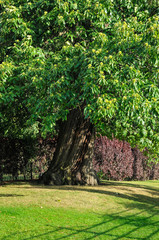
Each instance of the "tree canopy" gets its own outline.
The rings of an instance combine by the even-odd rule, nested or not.
[[[158,1],[144,0],[110,0],[106,1],[100,0],[70,0],[66,1],[60,0],[2,0],[0,4],[0,125],[0,131],[2,135],[12,135],[37,134],[39,129],[44,136],[47,132],[54,132],[58,119],[66,120],[69,110],[84,107],[84,115],[95,125],[96,131],[111,138],[125,139],[133,145],[137,145],[141,149],[147,148],[150,153],[158,154],[159,132],[159,82],[158,78],[159,74],[158,61],[159,32],[158,25],[159,18],[158,13]]]

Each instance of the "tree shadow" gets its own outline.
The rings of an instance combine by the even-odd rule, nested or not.
[[[51,189],[67,191],[81,191],[101,194],[107,196],[114,196],[121,200],[117,203],[122,205],[126,209],[123,211],[117,212],[113,214],[101,214],[97,213],[99,217],[97,222],[95,224],[91,224],[87,226],[82,225],[77,227],[76,225],[70,226],[72,227],[62,226],[58,227],[53,224],[46,224],[41,226],[48,228],[43,233],[39,233],[39,235],[37,231],[30,231],[29,236],[27,237],[19,238],[24,240],[37,239],[43,239],[66,240],[75,238],[78,239],[84,239],[89,240],[97,238],[97,239],[122,240],[127,240],[125,239],[134,240],[155,240],[159,239],[159,200],[158,196],[159,194],[159,190],[153,187],[146,186],[140,187],[136,184],[126,183],[109,183],[104,186],[123,186],[128,187],[141,188],[145,190],[152,195],[145,195],[136,193],[130,190],[125,193],[114,192],[109,189],[103,189],[102,186],[96,187],[89,187],[67,186],[50,186],[52,187],[38,185],[34,186],[26,186],[26,188],[36,188]],[[6,239],[12,239],[12,236],[7,236]],[[136,213],[132,213],[133,209],[137,209]],[[122,201],[122,199],[127,200],[129,201]],[[18,236],[18,232],[14,234]]]
[[[18,185],[16,186],[20,185],[19,186],[28,184],[29,182],[29,184],[35,186],[33,185],[38,185],[38,180],[11,180],[9,181],[4,181],[0,183],[0,186],[4,187],[8,185]]]
[[[0,197],[21,197],[25,195],[13,194],[0,194]]]
[[[147,190],[153,191],[157,194],[155,195],[159,195],[159,182],[158,180],[158,185],[157,189],[156,187],[144,185],[144,180],[142,184],[137,184],[129,182],[109,181],[104,181],[106,182],[101,182],[98,186],[99,188],[105,186],[122,187],[137,188]],[[84,186],[70,185],[56,185],[50,186],[52,185],[46,185],[40,184],[39,185],[38,180],[34,180],[36,181],[26,181],[20,182],[20,181],[8,183],[6,185],[10,184],[13,185],[26,185],[26,183],[29,183],[31,186],[32,187],[38,188],[55,189],[64,189],[62,190],[68,189],[73,190],[75,188],[79,188],[77,189],[83,188],[84,190]],[[23,188],[31,188],[28,186],[27,186]],[[130,190],[131,192],[131,189]]]
[[[134,183],[128,182],[124,182],[120,181],[122,182],[116,181],[118,182],[112,181],[107,181],[105,182],[101,182],[101,184],[99,185],[104,186],[117,186],[130,187],[137,188],[141,189],[154,191],[158,193],[159,195],[159,180],[158,182],[158,186],[156,189],[156,187],[144,185],[144,181],[143,180],[142,184],[136,184],[133,182]]]
[[[57,227],[49,224],[45,225],[51,230],[40,234],[35,234],[34,231],[30,231],[30,237],[19,238],[23,240],[40,239],[50,239],[59,240],[66,239],[66,240],[75,238],[78,239],[82,239],[89,240],[97,238],[98,239],[124,240],[124,239],[135,240],[148,240],[152,239],[156,240],[159,236],[159,221],[153,220],[153,219],[157,214],[157,212],[150,215],[151,216],[143,217],[142,214],[146,211],[143,209],[136,214],[130,214],[126,217],[121,215],[124,213],[128,213],[130,210],[125,210],[117,213],[111,214],[101,214],[99,222],[90,226],[86,227],[82,225],[77,227],[78,226],[66,227]],[[142,236],[140,234],[141,230],[146,229],[152,227],[155,229],[149,233]],[[19,233],[11,234],[2,240],[8,239],[12,239],[12,236],[18,235]],[[87,237],[82,238],[81,234]],[[121,230],[122,228],[125,229],[123,232]],[[50,237],[53,235],[53,238]]]
[[[99,185],[97,190],[97,188],[90,187],[84,188],[86,187],[80,187],[64,185],[65,186],[53,186],[49,187],[45,186],[36,186],[37,188],[52,189],[56,190],[73,191],[78,191],[94,193],[101,194],[118,197],[119,198],[130,200],[140,203],[145,204],[146,204],[148,208],[148,205],[152,206],[151,205],[159,207],[159,197],[154,197],[159,195],[159,190],[149,187],[139,187],[141,188],[149,193],[151,193],[151,196],[149,196],[141,194],[137,194],[133,193],[131,189],[128,192],[127,190],[128,194],[118,192],[118,189],[116,189],[116,192],[107,190],[105,189],[100,189],[100,187]],[[132,184],[129,185],[125,184],[125,186],[128,186],[136,188],[136,185]],[[116,183],[115,185],[118,186]],[[112,185],[113,187],[114,185],[114,184]],[[110,184],[109,185],[110,187]]]
[[[31,186],[25,186],[22,188],[31,189],[35,188],[38,189],[48,189],[68,191],[78,191],[94,193],[105,195],[114,196],[122,199],[131,200],[139,203],[146,204],[147,204],[147,209],[149,208],[148,205],[152,205],[158,207],[159,205],[159,190],[154,187],[142,185],[128,183],[120,182],[108,182],[104,184],[98,186],[92,187],[87,186],[87,187],[71,185],[53,186],[39,185],[35,184],[38,182],[36,182],[31,183],[30,181]],[[112,187],[116,186],[117,187],[121,186],[127,188],[119,188],[120,190],[124,190],[126,189],[128,193],[122,193],[118,192],[118,188],[116,188],[116,191],[110,191],[105,188],[104,190],[102,186],[107,186]],[[141,194],[137,194],[133,193],[132,188],[139,188],[143,190],[146,190],[151,196]],[[20,183],[17,184],[20,185]],[[23,182],[22,185],[24,185]],[[19,195],[14,195],[17,196]]]

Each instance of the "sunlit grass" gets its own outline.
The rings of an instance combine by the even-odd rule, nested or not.
[[[24,239],[74,239],[93,239],[114,240],[120,239],[124,240],[128,239],[141,240],[159,240],[159,181],[135,182],[116,182],[108,181],[103,185],[95,187],[73,186],[60,186],[48,187],[40,185],[25,183],[7,184],[0,187],[0,238],[5,240]]]

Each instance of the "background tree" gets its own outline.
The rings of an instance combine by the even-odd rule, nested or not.
[[[142,0],[139,2],[135,0],[116,0],[100,1],[94,0],[64,1],[60,0],[50,1],[33,0],[29,2],[25,0],[10,1],[4,0],[1,4],[0,26],[1,30],[1,61],[0,69],[1,83],[1,99],[0,103],[1,115],[1,121],[7,132],[11,125],[10,115],[12,111],[16,117],[21,120],[21,136],[34,126],[35,132],[40,131],[43,136],[48,132],[58,131],[59,135],[56,151],[52,162],[48,170],[42,177],[43,182],[49,184],[77,183],[84,184],[98,184],[92,163],[94,135],[95,130],[109,137],[127,140],[132,145],[136,145],[141,149],[146,149],[153,157],[157,157],[158,151],[157,147],[159,139],[158,113],[159,109],[158,100],[159,93],[158,84],[158,60],[157,56],[158,38],[158,8],[157,1]]]

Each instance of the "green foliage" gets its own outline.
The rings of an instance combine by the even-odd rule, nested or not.
[[[108,136],[126,140],[142,149],[146,148],[157,156],[158,152],[159,131],[158,115],[159,111],[158,66],[158,50],[159,40],[158,23],[159,19],[157,1],[145,0],[140,1],[130,0],[110,0],[106,1],[100,0],[80,0],[76,1],[72,0],[65,1],[61,0],[50,1],[32,0],[28,1],[24,0],[1,1],[0,28],[1,37],[0,42],[0,94],[1,126],[5,135],[13,133],[21,136],[30,129],[34,126],[35,134],[41,129],[43,136],[48,132],[53,132],[59,119],[65,120],[70,109],[85,105],[84,115],[95,124],[97,131]]]

